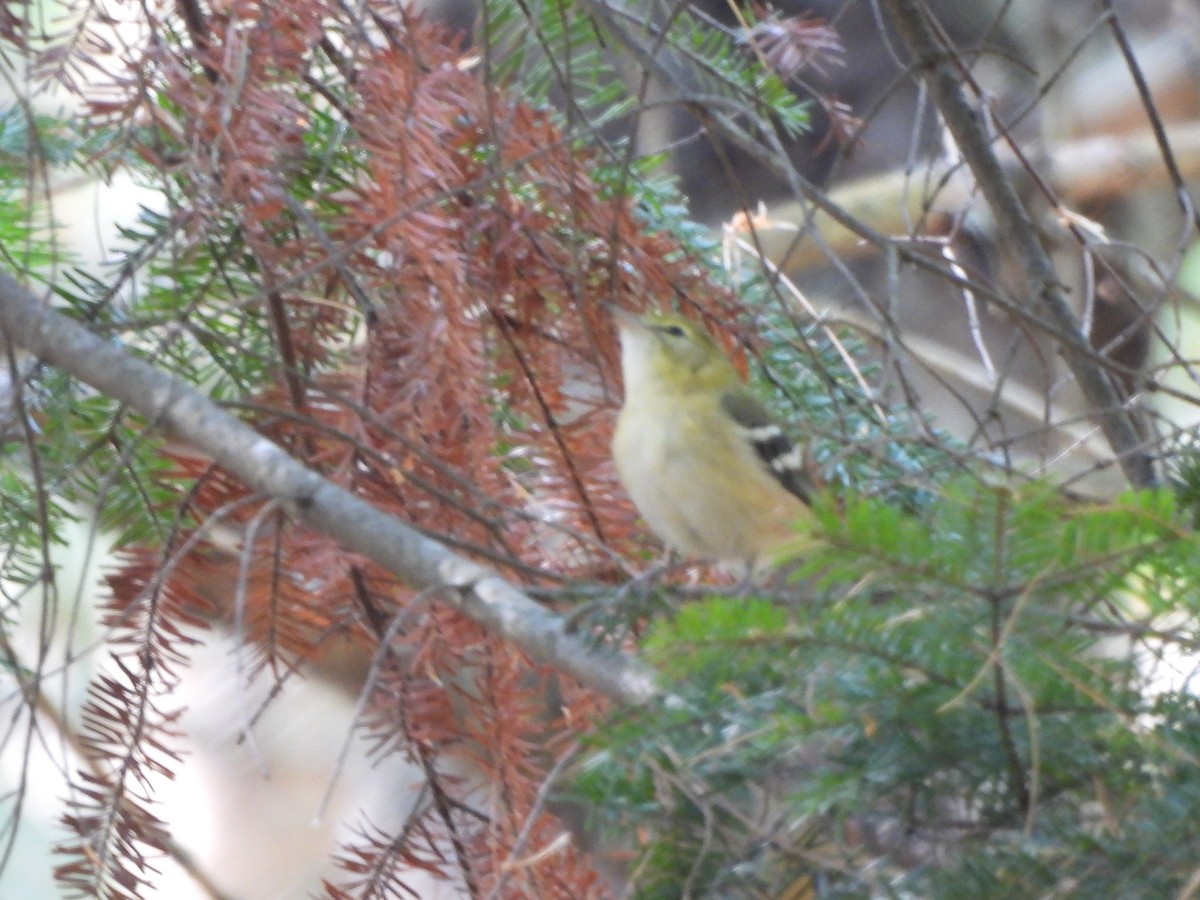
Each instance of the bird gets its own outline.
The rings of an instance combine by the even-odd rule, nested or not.
[[[716,564],[749,577],[770,568],[774,551],[797,539],[797,525],[810,515],[814,486],[806,474],[804,454],[743,382],[731,360],[702,325],[682,315],[663,311],[635,314],[615,306],[609,306],[619,328],[624,395],[611,447],[618,475],[644,522],[667,546],[687,557]]]

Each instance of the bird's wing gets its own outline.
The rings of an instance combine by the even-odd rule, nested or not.
[[[800,450],[777,423],[765,406],[756,398],[745,390],[729,391],[721,397],[721,407],[734,421],[768,471],[784,488],[804,502],[811,503],[813,486],[804,469],[804,459]]]

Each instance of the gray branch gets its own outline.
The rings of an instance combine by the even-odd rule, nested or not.
[[[1098,364],[1077,319],[1068,302],[1050,256],[1040,242],[1036,229],[993,148],[983,125],[964,88],[964,70],[952,47],[946,46],[935,33],[926,4],[920,0],[883,0],[883,7],[915,59],[915,65],[925,79],[945,123],[995,215],[1001,233],[1007,235],[1021,261],[1028,305],[1039,306],[1058,329],[1060,350],[1098,419],[1101,427],[1129,482],[1136,487],[1151,487],[1156,481],[1153,465],[1128,411],[1124,408],[1109,374]]]
[[[566,632],[563,621],[491,570],[457,554],[308,469],[277,445],[222,409],[192,386],[154,367],[43,304],[6,273],[0,271],[0,331],[8,341],[123,403],[210,457],[255,490],[284,501],[308,524],[376,563],[416,589],[433,591],[478,623],[510,641],[534,659],[562,671],[619,704],[640,704],[660,695],[654,674],[634,658],[590,645]]]

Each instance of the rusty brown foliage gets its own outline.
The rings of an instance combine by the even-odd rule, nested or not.
[[[252,322],[270,333],[272,380],[244,401],[258,427],[328,478],[526,583],[615,579],[642,540],[610,466],[608,448],[616,394],[614,334],[602,305],[680,304],[716,323],[728,318],[730,303],[672,237],[644,232],[626,201],[589,177],[594,160],[565,141],[552,116],[489,84],[454,36],[389,2],[366,3],[360,19],[335,2],[236,0],[203,10],[186,3],[148,27],[103,84],[83,90],[75,74],[100,67],[82,30],[46,53],[42,72],[84,92],[96,123],[121,133],[126,146],[158,171],[173,200],[174,252],[246,259],[255,290],[230,290],[218,275],[210,303],[231,320]],[[94,761],[114,776],[84,784],[61,877],[77,891],[137,895],[150,856],[164,847],[147,796],[138,795],[139,769],[172,766],[169,712],[158,709],[187,660],[185,633],[199,617],[231,620],[260,649],[259,668],[277,678],[320,666],[329,647],[353,643],[368,699],[364,721],[380,752],[407,752],[425,769],[430,800],[401,835],[366,828],[340,859],[347,881],[327,887],[331,896],[402,895],[406,866],[433,871],[482,895],[502,883],[504,896],[596,896],[601,887],[589,861],[572,843],[517,866],[514,854],[534,856],[563,832],[538,798],[548,771],[600,708],[598,699],[545,671],[429,595],[416,597],[401,583],[290,520],[285,506],[265,503],[225,473],[181,449],[163,481],[190,486],[170,514],[180,526],[166,555],[130,547],[128,567],[113,579],[112,611],[128,634],[114,656],[126,680],[99,682],[87,720]],[[343,128],[341,145],[315,148],[308,142],[318,116]],[[234,548],[211,541],[210,524],[234,535]],[[455,765],[482,774],[482,780],[453,777]]]
[[[149,776],[171,773],[182,761],[171,745],[178,732],[175,725],[182,710],[170,704],[169,694],[178,681],[178,667],[186,663],[187,649],[196,639],[184,631],[207,605],[186,583],[162,577],[163,555],[152,551],[132,549],[125,553],[123,568],[109,578],[114,598],[104,624],[110,629],[110,670],[95,677],[82,712],[82,732],[78,749],[85,754],[90,767],[78,773],[63,821],[80,839],[58,849],[67,858],[55,871],[56,877],[70,894],[137,898],[156,871],[155,860],[166,855],[169,838],[164,823],[153,813],[155,799]]]

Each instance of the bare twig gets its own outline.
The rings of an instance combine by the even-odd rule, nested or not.
[[[1112,0],[1103,0],[1110,29],[1125,62],[1153,131],[1161,159],[1169,174],[1183,213],[1200,229],[1200,218],[1168,139],[1163,122],[1157,111],[1148,85],[1124,29],[1121,25]]]

